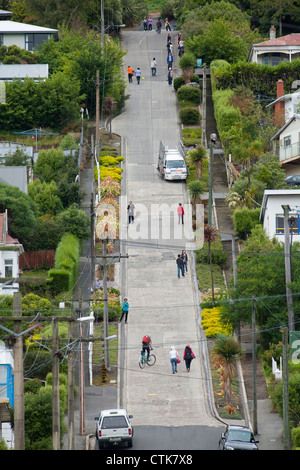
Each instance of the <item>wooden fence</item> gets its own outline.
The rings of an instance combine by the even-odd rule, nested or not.
[[[38,269],[43,267],[50,268],[54,267],[55,255],[55,250],[43,250],[39,251],[26,252],[22,253],[19,258],[19,269],[23,270],[26,269]]]

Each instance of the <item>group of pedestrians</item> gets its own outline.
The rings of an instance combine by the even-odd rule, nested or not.
[[[186,372],[190,372],[191,363],[194,358],[196,357],[190,346],[191,345],[187,345],[184,350],[183,357],[184,362],[185,360]],[[169,353],[169,356],[172,369],[172,373],[175,374],[177,373],[177,367],[180,362],[179,356],[177,351],[174,346],[172,346]]]
[[[180,279],[180,275],[182,275],[183,278],[188,271],[187,264],[188,266],[188,256],[186,252],[186,250],[182,250],[182,254],[178,254],[176,261],[177,267],[177,271],[178,279]]]
[[[134,76],[135,74],[137,81],[138,86],[142,77],[142,73],[139,67],[135,70],[130,66],[128,66],[127,71],[128,75],[128,79],[129,83],[132,83],[133,74]]]

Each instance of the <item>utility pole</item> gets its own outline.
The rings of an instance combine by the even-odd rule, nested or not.
[[[94,195],[92,192],[91,197],[91,209],[90,207],[91,215],[91,255],[95,254],[94,253],[95,234],[94,225],[95,216],[94,209]],[[94,289],[95,269],[95,259],[92,255],[91,260],[91,293],[94,293]]]
[[[72,348],[70,348],[68,352],[68,450],[74,450],[74,376],[73,378],[74,372],[74,360]],[[69,342],[72,337],[72,327],[70,322],[69,327]]]
[[[14,408],[14,419],[15,441],[15,450],[25,450],[25,427],[24,404],[24,383],[23,360],[23,341],[21,333],[22,333],[22,325],[21,321],[15,321],[14,326],[15,324],[14,330],[17,336],[14,345],[14,376],[15,380],[14,387],[14,399],[15,403]],[[21,318],[22,314],[22,296],[20,292],[15,292],[13,296],[13,305],[14,315]]]
[[[96,73],[96,143],[95,141],[96,147],[96,158],[98,157],[99,147],[99,121],[100,105],[99,90],[100,86],[99,77],[99,70],[97,70]]]
[[[83,334],[82,324],[80,321],[80,327],[79,325],[80,331],[80,373],[79,371],[80,379],[80,434],[84,436],[85,428],[85,418],[84,395],[84,390],[85,392],[84,385],[84,355],[82,338]],[[80,316],[81,318],[82,308],[82,288],[79,288],[79,306]]]
[[[212,214],[213,186],[213,145],[211,141],[210,144],[210,151],[209,170],[209,198],[208,217],[208,225],[212,226]]]
[[[294,319],[293,306],[291,289],[290,289],[289,285],[291,282],[291,251],[289,233],[289,225],[288,220],[290,208],[289,205],[282,205],[284,212],[284,234],[285,256],[285,267],[286,289],[286,294],[288,314],[288,321],[289,331],[295,331]]]
[[[104,260],[103,267],[103,286],[104,308],[103,314],[104,332],[104,337],[105,359],[105,365],[107,370],[110,370],[110,366],[109,345],[109,340],[105,338],[109,337],[108,336],[108,300],[107,277],[107,263],[105,258],[107,254],[107,239],[103,239],[103,255],[105,262]]]
[[[52,352],[53,356],[52,371],[52,442],[53,450],[60,450],[60,411],[59,388],[59,355],[58,357],[59,346],[58,325],[55,316],[52,321]]]
[[[284,327],[282,331],[283,337],[282,335],[283,349],[283,370],[282,374],[283,386],[283,413],[284,435],[284,446],[285,450],[290,450],[290,437],[289,414],[289,395],[288,372],[288,328]]]
[[[255,436],[258,432],[257,421],[257,386],[256,355],[256,329],[255,306],[255,302],[256,300],[254,296],[252,298],[252,355],[253,378],[253,432]]]

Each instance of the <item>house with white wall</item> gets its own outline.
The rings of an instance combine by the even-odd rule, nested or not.
[[[265,190],[263,198],[260,216],[266,235],[271,239],[275,238],[284,243],[284,211],[282,206],[288,205],[290,207],[289,218],[294,220],[290,231],[292,242],[296,241],[300,243],[300,189],[288,189],[286,190]]]
[[[300,174],[300,114],[294,114],[279,130],[271,139],[273,146],[274,152],[277,152],[279,157],[279,161],[281,165],[286,171],[286,175],[288,176],[296,174]]]
[[[0,281],[0,295],[11,295],[19,290],[19,284],[17,280],[19,276],[19,255],[24,252],[23,245],[19,243],[19,241],[8,234],[8,215],[6,210],[5,213],[0,214],[0,276],[3,280],[3,282]],[[11,280],[7,280],[8,277]]]
[[[0,46],[9,46],[14,45],[22,49],[25,49],[29,51],[32,51],[38,46],[58,33],[58,30],[29,24],[16,22],[8,20],[0,20]]]
[[[247,60],[249,62],[256,63],[260,65],[266,65],[275,66],[282,62],[291,62],[296,59],[300,59],[300,33],[294,33],[276,38],[276,30],[273,25],[270,29],[270,36],[269,40],[254,44],[250,49]]]

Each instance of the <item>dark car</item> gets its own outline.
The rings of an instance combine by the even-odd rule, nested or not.
[[[219,441],[219,450],[258,450],[257,443],[260,441],[256,441],[252,431],[248,427],[242,426],[232,425],[228,425],[224,433],[223,432]]]
[[[290,186],[296,186],[300,185],[300,175],[290,175],[292,176],[288,176],[285,180],[285,183]]]

